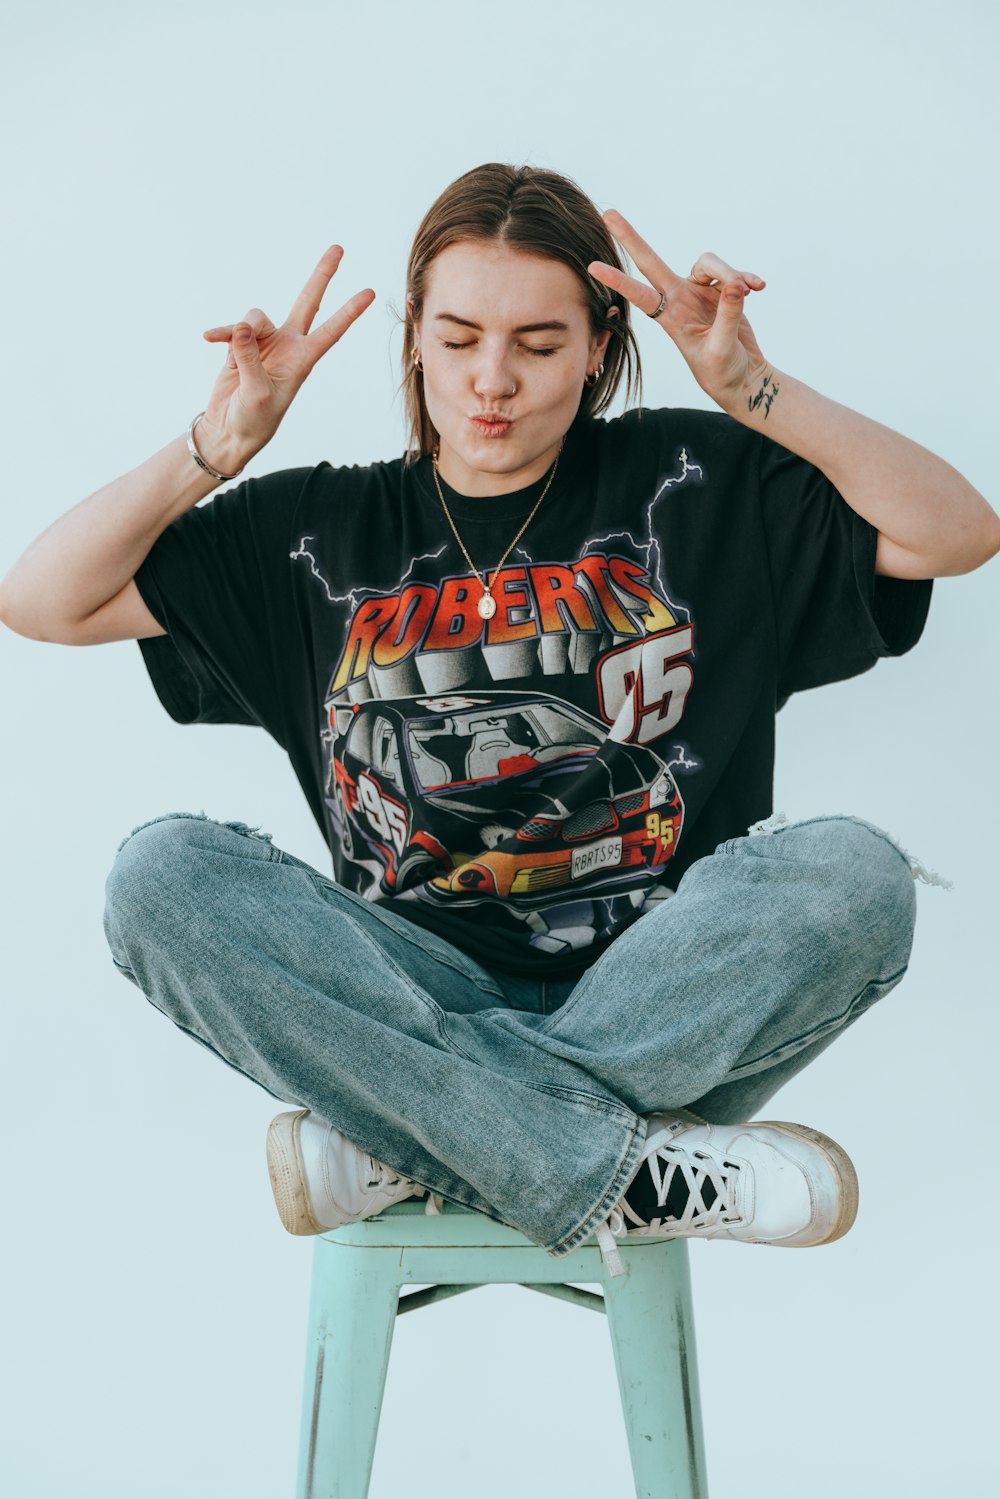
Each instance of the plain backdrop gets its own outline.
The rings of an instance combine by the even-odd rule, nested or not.
[[[70,5],[40,2],[3,22],[3,506],[0,512],[0,577],[39,532],[86,495],[169,441],[205,403],[221,357],[199,334],[258,305],[282,318],[322,249],[337,241],[347,250],[324,313],[369,284],[378,299],[314,373],[255,472],[312,462],[371,463],[403,452],[399,323],[409,242],[429,203],[459,174],[488,159],[547,166],[571,175],[602,208],[617,207],[680,273],[708,248],[768,279],[751,312],[764,353],[781,369],[926,444],[990,496],[996,467],[997,9],[992,3],[666,4],[455,3]],[[275,1102],[175,1031],[112,966],[101,928],[104,882],[118,843],[137,823],[175,809],[247,821],[322,869],[329,857],[283,752],[259,730],[173,724],[153,694],[134,641],[87,649],[37,643],[3,630],[3,1183],[0,1486],[13,1499],[284,1499],[293,1494],[311,1246],[281,1230],[267,1184],[262,1142]],[[842,810],[871,819],[955,884],[952,892],[920,885],[914,958],[903,984],[779,1095],[768,1116],[805,1121],[840,1138],[858,1163],[863,1202],[852,1233],[809,1254],[726,1244],[692,1245],[701,1381],[712,1499],[790,1499],[980,1491],[994,1473],[995,1195],[997,627],[995,565],[938,582],[921,644],[857,679],[795,697],[780,715],[776,802],[791,818]],[[401,1319],[394,1339],[372,1496],[627,1495],[632,1485],[605,1322],[512,1286],[488,1288]],[[648,405],[707,405],[667,335],[638,315]]]

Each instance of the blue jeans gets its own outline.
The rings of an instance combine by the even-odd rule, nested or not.
[[[246,824],[176,812],[140,825],[120,843],[107,881],[104,926],[115,966],[171,1021],[278,1099],[312,1110],[372,1156],[431,1191],[511,1225],[557,1258],[579,1246],[602,1223],[638,1169],[649,1113],[683,1106],[715,1122],[742,1122],[903,976],[910,956],[915,908],[914,871],[889,835],[853,817],[820,817],[735,837],[689,867],[674,894],[628,927],[580,978],[553,982],[489,971],[450,943],[347,891]]]

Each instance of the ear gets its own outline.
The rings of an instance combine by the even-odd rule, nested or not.
[[[605,330],[600,334],[595,336],[594,343],[594,351],[602,360],[606,350],[611,337],[611,330]],[[608,318],[618,318],[620,314],[620,310],[617,306],[613,306],[608,309],[607,314]]]

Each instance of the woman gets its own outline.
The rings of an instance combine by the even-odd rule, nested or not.
[[[858,1189],[849,1157],[833,1140],[806,1125],[747,1123],[772,1094],[905,973],[911,947],[916,865],[879,829],[844,815],[790,825],[770,815],[775,713],[791,692],[849,676],[914,645],[924,624],[933,576],[972,570],[999,549],[997,516],[954,470],[919,446],[812,392],[763,358],[743,309],[764,281],[704,254],[686,279],[672,272],[619,214],[601,215],[576,185],[555,173],[488,163],[452,183],[423,219],[409,259],[403,362],[413,446],[402,459],[361,468],[306,467],[249,480],[194,508],[266,445],[307,374],[375,298],[368,288],[312,329],[342,249],[326,252],[281,328],[259,310],[205,335],[228,350],[206,410],[161,453],[77,506],[35,541],[1,585],[1,617],[22,635],[83,645],[136,637],[162,703],[177,721],[256,723],[284,746],[334,855],[334,880],[280,849],[256,829],[183,812],[153,819],[122,840],[108,880],[105,928],[115,965],[171,1020],[294,1109],[271,1125],[267,1157],[281,1221],[293,1233],[318,1233],[412,1195],[445,1196],[514,1226],[558,1257],[596,1233],[612,1273],[621,1271],[615,1237],[647,1233],[803,1246],[833,1241],[854,1222]],[[658,321],[720,412],[640,409],[602,420],[623,376],[640,372],[629,305]],[[625,275],[612,235],[629,251],[646,281]]]

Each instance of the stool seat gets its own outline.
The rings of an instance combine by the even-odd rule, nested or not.
[[[704,1499],[707,1493],[686,1240],[620,1240],[624,1275],[611,1277],[593,1238],[558,1260],[511,1227],[444,1199],[441,1213],[428,1213],[422,1198],[401,1202],[366,1220],[319,1235],[315,1241],[299,1460],[298,1499],[367,1499],[395,1317],[488,1284],[516,1284],[607,1315],[637,1499]],[[568,1282],[596,1283],[603,1290],[593,1293]],[[403,1291],[415,1283],[425,1289]]]

